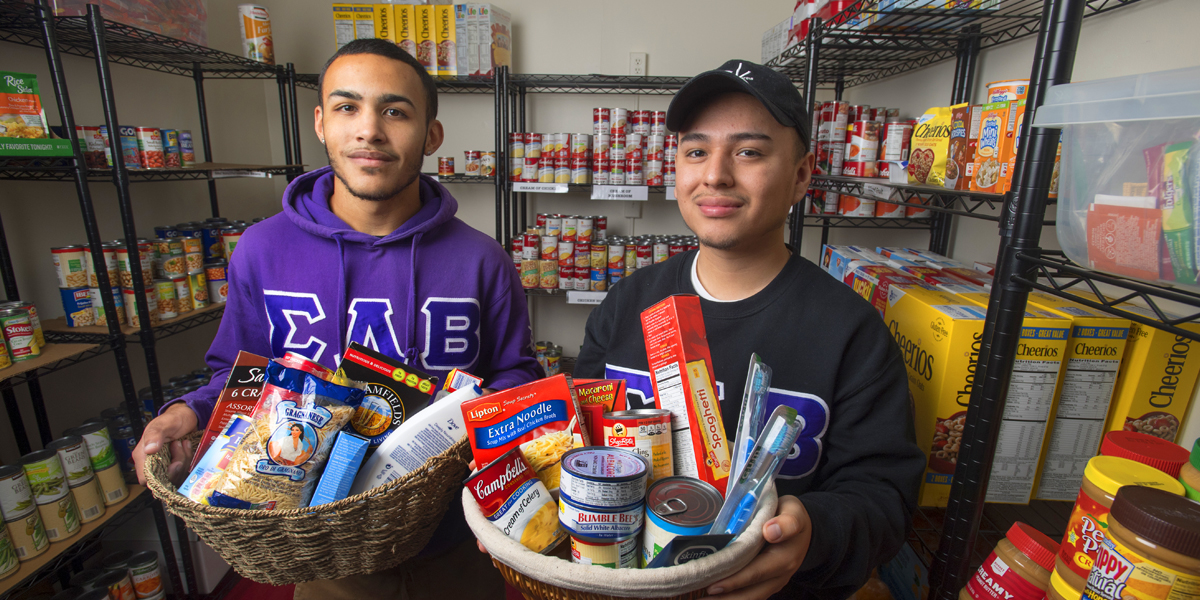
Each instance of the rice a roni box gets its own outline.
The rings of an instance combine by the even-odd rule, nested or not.
[[[1045,500],[1071,500],[1076,497],[1087,462],[1098,453],[1104,430],[1104,426],[1129,331],[1130,321],[1090,308],[1069,300],[1034,291],[1029,294],[1029,305],[1049,311],[1072,320],[1058,386],[1056,406],[1051,418],[1052,427],[1043,451],[1035,498]]]
[[[189,468],[189,472],[195,468],[215,439],[221,435],[235,415],[250,416],[259,400],[260,394],[265,378],[265,369],[269,361],[264,357],[240,350],[224,387],[215,404],[211,415]]]
[[[893,267],[879,265],[877,266],[866,266],[856,269],[853,273],[850,285],[855,292],[873,305],[882,316],[887,310],[889,286],[900,285],[922,287],[928,287],[921,280],[916,277],[904,273]]]
[[[655,399],[655,407],[672,412],[672,436],[675,474],[702,479],[724,493],[730,470],[730,455],[714,380],[711,357],[698,295],[674,295],[648,308],[641,313],[641,319]]]
[[[1131,321],[1129,336],[1104,431],[1126,430],[1143,432],[1172,442],[1186,443],[1191,441],[1176,439],[1190,405],[1200,369],[1200,350],[1193,352],[1193,341],[1169,332]],[[1138,306],[1122,304],[1119,309],[1158,320],[1152,311]],[[1200,332],[1200,323],[1183,323],[1178,326],[1184,330]]]
[[[569,376],[562,374],[466,401],[461,406],[477,470],[484,468],[518,445],[538,476],[551,492],[559,488],[561,456],[573,448],[590,445],[590,438],[582,425],[580,407]]]
[[[1034,306],[1028,306],[1025,313],[1001,423],[999,437],[986,498],[986,502],[1027,504],[1032,496],[1051,419],[1057,399],[1055,395],[1071,323],[1070,319]],[[974,303],[986,312],[989,298],[987,293],[966,293],[958,296]]]
[[[581,410],[581,416],[584,421],[584,428],[589,432],[589,437],[598,446],[603,438],[602,415],[607,412],[622,411],[627,410],[626,383],[623,379],[606,380],[602,379],[577,379],[572,382]]]

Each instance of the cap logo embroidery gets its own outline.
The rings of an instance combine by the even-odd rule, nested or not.
[[[731,73],[745,81],[753,81],[752,73],[748,70],[742,72],[742,63],[739,62],[738,66],[735,71],[725,71]]]

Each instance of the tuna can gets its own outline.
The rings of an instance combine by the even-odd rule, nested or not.
[[[525,158],[525,133],[514,132],[508,134],[508,154],[510,158]]]
[[[642,566],[648,565],[671,540],[680,535],[702,535],[708,533],[723,504],[723,497],[715,487],[699,479],[679,476],[661,479],[650,486],[647,495],[645,526],[642,542]]]
[[[606,269],[596,269],[594,268],[590,270],[589,287],[591,291],[605,291],[607,288],[607,276]]]
[[[135,132],[141,169],[157,169],[164,168],[165,164],[161,132],[158,128],[137,127]]]
[[[29,482],[22,467],[15,465],[0,465],[0,513],[5,521],[12,521],[22,518],[35,511],[34,502]]]
[[[185,275],[172,279],[176,301],[176,312],[180,314],[191,312],[194,308],[190,284],[188,277]]]
[[[438,157],[438,176],[453,176],[455,173],[454,157],[440,156],[442,157]]]
[[[619,238],[615,238],[608,242],[607,261],[607,265],[609,269],[619,269],[623,271],[625,267],[625,243]]]
[[[667,242],[657,239],[653,242],[652,249],[652,259],[654,264],[665,262],[669,257],[669,246]]]
[[[539,261],[538,271],[539,281],[539,287],[542,289],[558,289],[558,265],[557,260],[552,259],[546,260],[544,259]]]
[[[573,263],[575,267],[588,269],[591,269],[591,244],[587,241],[578,241],[574,243],[573,256]]]
[[[192,292],[191,296],[193,309],[200,309],[209,306],[209,292],[204,270],[198,269],[188,274],[189,286]]]
[[[638,541],[636,533],[627,537],[616,539],[601,539],[584,536],[571,535],[571,561],[580,564],[616,569],[621,568],[638,568]]]
[[[665,139],[663,135],[659,135],[652,134],[646,138],[647,140],[647,145],[645,157],[647,161],[663,161],[665,156]]]
[[[132,556],[128,561],[128,567],[135,592],[139,599],[148,599],[160,593],[163,589],[162,580],[160,571],[158,554],[153,551],[143,551]]]
[[[185,167],[195,166],[196,162],[192,136],[191,132],[187,130],[180,130],[178,134],[180,145],[181,163]]]
[[[523,288],[528,289],[537,289],[539,286],[539,260],[535,259],[522,259],[520,269],[520,275]]]
[[[87,269],[85,261],[85,245],[70,245],[51,248],[52,257],[57,276],[59,288],[73,288],[87,285]]]
[[[524,152],[526,158],[539,158],[541,154],[543,142],[542,135],[537,133],[524,133]]]
[[[465,176],[480,176],[481,160],[481,151],[464,151],[465,165]]]
[[[45,529],[47,539],[51,542],[57,542],[70,538],[80,530],[81,524],[79,515],[74,498],[67,489],[67,494],[56,500],[43,504],[38,504],[38,511]]]
[[[12,362],[23,362],[40,356],[41,350],[37,342],[30,316],[27,310],[13,308],[0,310],[0,328],[2,328],[4,341],[7,345],[8,355]]]
[[[553,260],[557,261],[558,255],[558,243],[559,237],[554,235],[542,235],[540,238],[540,251],[539,258],[542,260]]]
[[[496,175],[497,157],[496,152],[492,151],[485,151],[481,152],[479,175],[483,177],[493,177]]]
[[[520,175],[520,181],[527,182],[536,182],[538,179],[540,164],[540,157],[533,157],[527,156],[523,159],[524,165]]]
[[[596,135],[607,135],[611,130],[611,109],[607,108],[593,108],[593,133]]]
[[[227,300],[228,295],[227,272],[228,262],[224,261],[213,261],[205,264],[204,273],[209,292],[209,302],[213,304],[224,304]]]
[[[163,144],[165,166],[168,168],[182,168],[181,154],[178,137],[178,131],[170,129],[165,129],[161,131],[161,137]]]
[[[561,525],[569,534],[604,539],[619,539],[629,536],[636,536],[643,526],[644,502],[639,500],[635,505],[615,510],[594,510],[581,507],[560,495],[558,517]]]
[[[578,509],[596,511],[624,511],[641,505],[645,496],[650,463],[639,454],[618,448],[593,446],[573,449],[564,454],[561,461],[560,496]]]
[[[157,295],[157,304],[158,314],[160,319],[170,319],[178,316],[178,305],[175,288],[173,281],[169,279],[160,279],[155,281],[155,291]]]
[[[127,569],[122,568],[109,571],[95,581],[96,589],[108,591],[109,600],[137,600],[137,596],[134,590],[131,577]]]
[[[523,257],[524,247],[524,235],[518,235],[510,240],[512,259],[519,272],[520,264]]]
[[[39,513],[34,506],[29,504],[29,514],[22,517],[7,520],[5,529],[10,537],[19,561],[24,561],[39,556],[49,549],[50,543],[47,537],[46,532]]]

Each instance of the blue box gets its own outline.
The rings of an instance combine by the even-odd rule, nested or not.
[[[84,287],[76,288],[60,288],[60,294],[67,324],[68,327],[89,326],[95,324],[95,316],[89,288]]]
[[[368,439],[343,431],[339,431],[323,473],[309,505],[313,506],[338,501],[346,497],[361,465],[369,444]]]

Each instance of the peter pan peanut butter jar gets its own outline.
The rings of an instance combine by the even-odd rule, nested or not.
[[[1124,458],[1109,456],[1098,456],[1091,459],[1086,466],[1082,485],[1056,560],[1054,570],[1072,589],[1083,590],[1099,549],[1104,542],[1110,508],[1119,489],[1125,486],[1145,486],[1161,489],[1170,494],[1182,496],[1185,491],[1181,483],[1158,469]]]
[[[1125,486],[1116,494],[1109,517],[1107,538],[1099,549],[1083,595],[1083,600],[1193,600],[1200,597],[1200,504],[1163,490],[1137,486]]]
[[[1185,496],[1190,499],[1200,501],[1200,439],[1197,439],[1191,452],[1189,461],[1182,466],[1179,477],[1180,482],[1184,485],[1185,491]]]

